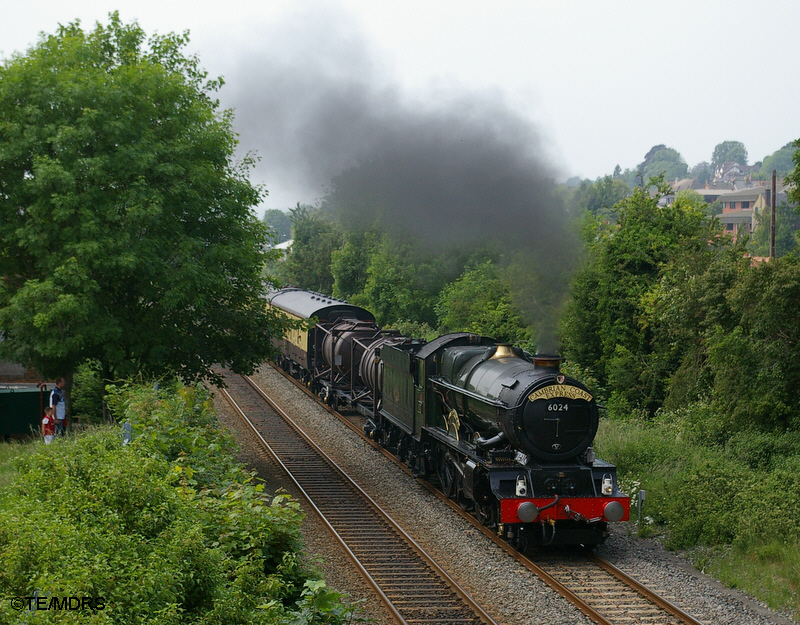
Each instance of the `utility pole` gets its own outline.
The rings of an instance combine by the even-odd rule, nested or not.
[[[771,210],[770,233],[770,239],[769,258],[775,258],[775,244],[776,222],[776,170],[772,169],[771,188]]]

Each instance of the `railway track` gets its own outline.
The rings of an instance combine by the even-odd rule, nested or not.
[[[703,625],[701,623],[606,561],[594,555],[573,552],[538,555],[533,559],[519,554],[518,560],[537,575],[595,622],[604,625],[627,623],[639,625]]]
[[[420,483],[504,550],[574,605],[591,620],[601,625],[631,624],[636,625],[703,625],[702,623],[653,591],[596,555],[578,551],[553,551],[541,550],[529,556],[516,551],[492,531],[482,525],[455,502],[445,496],[434,486],[424,480],[418,479]],[[337,417],[410,475],[407,467],[391,454],[363,434],[363,416],[352,414],[343,414],[322,403],[322,407]],[[279,368],[274,369],[315,400],[320,401],[313,393]]]
[[[347,554],[384,603],[396,621],[403,624],[441,623],[455,625],[495,624],[494,620],[479,606],[367,494],[335,465],[291,420],[266,394],[248,379],[225,372],[224,376],[227,387],[223,394],[306,497],[313,508],[341,544]]]

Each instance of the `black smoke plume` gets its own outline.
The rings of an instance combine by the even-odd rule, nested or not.
[[[580,251],[579,239],[553,184],[557,171],[547,163],[539,133],[533,125],[509,108],[497,93],[433,92],[425,101],[404,96],[399,87],[389,84],[368,47],[346,21],[329,14],[323,17],[290,20],[266,35],[265,43],[242,59],[237,73],[226,76],[227,105],[235,109],[236,128],[245,147],[257,149],[268,189],[272,181],[285,180],[309,190],[310,197],[297,199],[305,204],[326,194],[326,204],[335,207],[342,219],[367,226],[377,223],[428,250],[495,242],[502,246],[516,282],[516,298],[537,328],[541,351],[554,350],[556,318],[567,293],[568,280]]]

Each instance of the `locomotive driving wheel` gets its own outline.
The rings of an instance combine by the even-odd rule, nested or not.
[[[459,473],[452,459],[448,455],[443,455],[439,464],[437,472],[442,493],[448,498],[453,498],[457,491],[458,479]]]

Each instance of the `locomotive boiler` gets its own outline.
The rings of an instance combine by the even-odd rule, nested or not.
[[[591,446],[598,428],[598,407],[590,389],[561,372],[559,356],[531,355],[518,348],[470,333],[452,333],[427,342],[380,330],[368,311],[322,295],[296,289],[285,289],[270,295],[270,304],[294,319],[312,320],[307,328],[278,341],[279,365],[304,381],[327,403],[359,411],[366,417],[365,432],[405,462],[417,476],[437,481],[443,494],[471,510],[480,521],[521,549],[529,545],[583,544],[590,547],[604,541],[609,523],[629,519],[629,498],[618,490],[615,466],[596,458]]]

